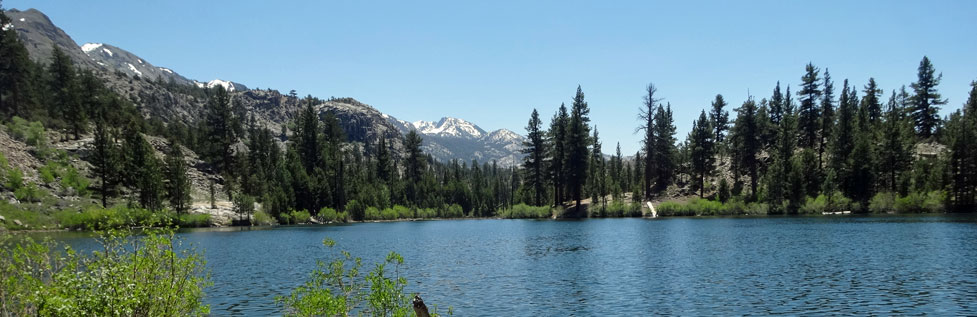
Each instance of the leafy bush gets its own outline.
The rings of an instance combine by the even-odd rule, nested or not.
[[[410,316],[414,314],[411,302],[412,295],[404,292],[407,280],[399,275],[404,262],[403,257],[393,252],[389,253],[384,262],[375,264],[374,269],[363,276],[362,258],[354,257],[348,252],[340,251],[339,256],[330,263],[319,260],[315,269],[304,284],[296,288],[287,296],[277,296],[276,301],[282,305],[286,315],[305,316],[347,316],[355,314],[373,316]],[[335,242],[326,238],[322,244],[331,249],[335,246]],[[389,276],[387,265],[394,265],[393,276]],[[438,316],[436,306],[430,316]]]
[[[498,212],[499,217],[503,218],[512,219],[543,218],[548,218],[552,216],[552,211],[549,206],[530,206],[523,203],[515,205],[510,209],[504,209]]]
[[[396,218],[394,219],[407,219],[412,218],[414,217],[414,213],[410,208],[400,205],[394,205],[392,209],[396,214]]]
[[[184,214],[179,216],[179,225],[182,227],[206,227],[211,225],[211,218],[209,214],[201,213],[196,214]]]
[[[25,186],[23,186],[15,190],[14,193],[15,198],[19,201],[26,202],[39,202],[43,195],[43,191],[42,193],[35,183],[30,183]]]
[[[284,224],[295,224],[294,219],[291,215],[290,213],[284,212],[278,215],[279,223]]]
[[[877,194],[870,200],[869,205],[869,211],[873,213],[890,213],[896,211],[896,202],[897,194],[890,192],[882,192]]]
[[[328,222],[332,222],[337,220],[337,212],[335,209],[327,207],[323,207],[323,208],[319,210],[318,216],[324,221]]]
[[[415,215],[417,218],[426,219],[434,218],[438,217],[438,213],[435,209],[431,208],[420,208],[415,210]]]
[[[6,177],[6,181],[4,184],[5,187],[10,190],[15,191],[23,187],[24,182],[23,181],[23,173],[19,169],[15,168],[11,168],[7,170]]]
[[[64,170],[64,173],[62,177],[61,183],[64,188],[69,188],[74,189],[76,194],[79,196],[88,196],[88,186],[90,185],[90,181],[79,173],[77,169],[70,165],[67,165]]]
[[[294,211],[294,209],[291,213],[290,217],[294,222],[292,223],[302,224],[307,223],[309,220],[311,216],[306,210],[302,210]]]
[[[381,213],[379,209],[373,206],[365,208],[365,213],[364,220],[379,220],[383,219],[381,215]]]
[[[859,209],[857,204],[853,204],[851,200],[840,193],[836,191],[830,195],[821,194],[815,198],[807,197],[805,204],[800,207],[799,212],[803,214],[821,214],[825,212],[831,212],[850,211],[853,209]]]
[[[935,213],[944,211],[945,194],[941,191],[930,191],[932,192],[924,193],[915,192],[903,197],[897,198],[895,202],[895,208],[898,213]]]
[[[271,225],[275,224],[275,222],[273,218],[269,215],[263,211],[258,211],[254,212],[253,219],[253,224],[258,225]]]
[[[602,213],[599,215],[602,217],[641,217],[642,213],[640,203],[633,203],[627,204],[619,200],[615,200],[605,206]]]
[[[44,166],[41,167],[38,171],[41,181],[47,184],[54,182],[56,176],[57,171],[56,167],[53,162],[49,162]]]
[[[441,212],[440,217],[445,218],[460,218],[464,217],[464,213],[463,209],[460,205],[456,204],[452,204],[445,209]]]
[[[98,240],[103,246],[89,254],[80,253],[67,246],[63,246],[64,251],[55,251],[62,247],[51,242],[37,243],[30,239],[16,240],[0,236],[0,290],[4,304],[0,306],[0,315],[43,316],[80,315],[103,316],[200,316],[209,314],[209,307],[203,304],[203,289],[210,284],[203,257],[192,248],[182,247],[171,231],[167,232],[150,231],[138,238],[130,238],[120,233],[108,233]]]
[[[365,218],[366,207],[365,204],[361,203],[357,200],[350,200],[346,205],[344,209],[346,213],[347,213],[351,216],[353,220],[364,220]]]

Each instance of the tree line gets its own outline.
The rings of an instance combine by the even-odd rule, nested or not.
[[[662,104],[654,83],[646,86],[644,100],[637,117],[640,124],[636,130],[642,137],[639,151],[627,159],[621,156],[620,149],[605,163],[595,125],[589,137],[586,115],[588,111],[579,86],[570,114],[562,104],[551,119],[549,130],[544,130],[537,110],[533,110],[529,120],[522,172],[526,175],[524,190],[531,194],[524,201],[533,205],[558,205],[570,200],[579,202],[581,189],[597,203],[606,197],[620,200],[628,192],[634,201],[675,198],[692,194],[727,202],[730,198],[769,204],[769,214],[795,213],[809,198],[822,197],[859,212],[866,211],[876,195],[904,196],[921,193],[935,193],[950,211],[974,211],[977,187],[977,82],[972,83],[970,96],[963,107],[942,119],[937,113],[947,102],[937,90],[942,78],[926,56],[917,67],[917,81],[886,93],[872,78],[860,89],[845,78],[838,93],[828,70],[807,64],[796,96],[778,82],[769,97],[759,98],[751,96],[730,114],[727,101],[722,95],[716,95],[709,108],[699,114],[685,140],[678,142],[670,103]],[[589,160],[581,160],[580,155],[588,151],[592,154]]]

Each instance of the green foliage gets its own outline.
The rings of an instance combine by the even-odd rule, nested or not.
[[[47,164],[38,169],[38,173],[40,178],[43,183],[49,184],[55,181],[56,175],[56,167],[54,166],[54,162],[48,162]]]
[[[852,211],[857,205],[853,204],[851,200],[843,195],[839,192],[835,192],[830,195],[821,194],[814,198],[808,197],[803,205],[799,208],[799,213],[804,214],[820,214],[825,212],[829,212]]]
[[[892,192],[881,192],[872,197],[869,203],[869,211],[873,213],[892,213],[896,212],[896,201],[897,195]]]
[[[233,211],[238,215],[239,219],[250,219],[250,216],[254,213],[255,209],[254,206],[255,202],[254,198],[248,195],[243,194],[235,195],[233,205]]]
[[[943,212],[945,207],[945,200],[946,194],[941,191],[932,191],[924,193],[914,192],[909,194],[906,196],[897,198],[895,202],[895,209],[897,213],[934,213]]]
[[[442,211],[441,217],[446,218],[459,218],[464,217],[464,213],[463,209],[460,205],[456,204],[452,204]]]
[[[271,225],[275,224],[275,220],[269,215],[263,211],[259,211],[254,212],[253,219],[253,224],[258,225]]]
[[[354,256],[345,251],[340,251],[338,256],[331,262],[317,261],[317,266],[303,285],[296,288],[287,296],[276,296],[276,301],[283,306],[286,316],[347,316],[356,314],[371,316],[413,316],[411,301],[412,296],[403,290],[408,281],[399,275],[404,262],[403,257],[393,252],[389,253],[384,262],[375,264],[374,269],[363,275],[364,270],[362,259]],[[335,242],[326,238],[322,243],[331,250],[335,246]],[[388,265],[393,267],[393,272],[388,271]],[[436,311],[431,312],[432,317],[438,315]]]
[[[70,229],[97,230],[134,228],[141,227],[167,227],[177,225],[183,227],[200,227],[209,226],[211,223],[209,214],[186,214],[180,215],[167,211],[152,211],[141,208],[130,208],[122,205],[109,208],[105,208],[94,206],[79,211],[63,210],[53,215],[62,227]]]
[[[747,204],[739,196],[731,198],[728,202],[724,204],[718,201],[705,199],[695,198],[686,202],[670,201],[663,202],[656,205],[656,210],[660,216],[719,216],[742,215],[767,215],[771,210],[769,204],[752,202]]]
[[[339,212],[334,209],[328,207],[324,207],[319,211],[318,215],[323,221],[328,222],[345,222],[350,218],[346,212]]]
[[[63,253],[57,250],[62,246],[49,242],[36,243],[29,238],[16,242],[8,237],[0,237],[0,296],[5,300],[0,309],[2,315],[24,315],[58,316],[79,314],[95,316],[200,316],[209,314],[209,307],[203,304],[203,289],[210,285],[203,258],[195,249],[182,247],[171,231],[149,231],[138,238],[131,238],[117,232],[105,233],[99,240],[102,247],[89,254],[82,254],[65,245]]]
[[[620,200],[616,200],[608,204],[603,208],[598,216],[601,217],[641,217],[642,215],[641,204],[636,202],[628,204]]]
[[[291,223],[303,224],[308,222],[311,216],[309,212],[305,210],[296,210],[298,211],[292,210],[289,217],[292,221]]]
[[[364,220],[378,220],[383,218],[379,209],[371,206],[366,208],[365,213]]]
[[[0,214],[7,220],[1,223],[9,230],[39,229],[48,228],[47,226],[52,226],[56,223],[53,218],[46,214],[24,208],[23,204],[18,205],[14,204],[10,204],[5,201],[0,201]],[[13,222],[13,220],[19,220],[23,225],[18,225]]]
[[[497,214],[502,218],[511,219],[547,218],[552,217],[552,209],[548,206],[531,206],[524,204],[518,204],[509,209],[500,210]]]
[[[38,188],[36,184],[32,183],[28,183],[26,186],[22,186],[14,190],[14,194],[15,198],[19,201],[26,202],[37,202],[41,200],[45,193]]]
[[[6,126],[10,135],[17,140],[23,142],[29,146],[35,147],[38,151],[47,150],[48,143],[44,127],[42,123],[38,121],[30,122],[20,117],[14,116]]]

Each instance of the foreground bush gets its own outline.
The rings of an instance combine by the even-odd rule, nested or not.
[[[411,300],[412,295],[404,292],[407,280],[399,275],[404,260],[402,256],[393,252],[389,253],[383,263],[377,263],[373,269],[363,276],[362,260],[345,251],[340,251],[340,256],[331,262],[317,261],[317,266],[303,285],[295,289],[287,296],[276,296],[276,301],[283,306],[286,315],[295,316],[345,316],[356,315],[379,316],[408,316],[413,315]],[[331,250],[335,245],[335,241],[326,238],[322,243]],[[393,276],[389,276],[387,265],[394,265]],[[435,308],[431,316],[438,316]]]
[[[108,233],[99,238],[102,248],[89,254],[80,253],[66,246],[60,251],[60,246],[52,242],[38,243],[28,239],[15,242],[8,236],[0,238],[0,315],[29,316],[196,316],[209,314],[209,307],[203,304],[203,289],[209,285],[209,277],[204,270],[205,264],[201,255],[191,248],[183,248],[171,231],[162,232],[150,231],[138,239],[117,233]]]
[[[918,193],[920,192],[911,193],[904,197],[897,198],[894,206],[897,213],[936,213],[945,211],[945,194],[941,191],[933,191],[926,193]]]
[[[552,216],[552,212],[550,206],[530,206],[522,203],[513,206],[509,209],[504,209],[497,212],[499,217],[509,219],[519,219],[542,218],[548,218]]]
[[[54,215],[57,220],[63,227],[70,229],[95,230],[116,229],[122,229],[138,227],[166,227],[176,225],[183,227],[200,227],[210,225],[210,214],[188,214],[180,215],[167,211],[152,211],[140,208],[131,208],[124,206],[116,206],[111,208],[92,207],[79,211],[64,210]]]

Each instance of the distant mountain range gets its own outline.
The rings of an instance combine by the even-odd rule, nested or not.
[[[409,122],[386,116],[387,120],[403,133],[415,130],[424,136],[423,149],[437,159],[442,161],[459,160],[469,164],[471,160],[476,160],[481,163],[495,161],[502,166],[514,166],[518,164],[522,156],[521,150],[524,137],[506,129],[500,129],[488,133],[473,123],[459,118],[443,117],[437,122],[421,121]]]
[[[156,65],[124,49],[105,43],[87,43],[80,46],[40,11],[33,9],[21,11],[12,9],[5,12],[13,22],[1,27],[15,29],[34,60],[47,64],[54,46],[60,47],[81,68],[91,70],[106,81],[109,88],[129,98],[146,116],[168,122],[179,121],[185,123],[195,122],[201,115],[205,99],[200,95],[172,89],[172,83],[197,88],[212,88],[219,85],[232,92],[232,98],[255,116],[259,123],[276,131],[293,120],[301,108],[300,100],[273,90],[253,90],[242,84],[228,80],[216,79],[206,82],[186,78],[173,69]],[[332,112],[339,120],[350,141],[365,144],[368,150],[383,134],[396,151],[402,148],[401,137],[410,130],[416,130],[424,136],[423,149],[437,160],[446,161],[454,160],[488,162],[495,161],[502,167],[514,166],[520,162],[523,137],[509,130],[503,129],[487,132],[470,121],[446,117],[437,122],[418,121],[408,122],[396,119],[352,98],[329,99],[315,106],[320,115]]]

